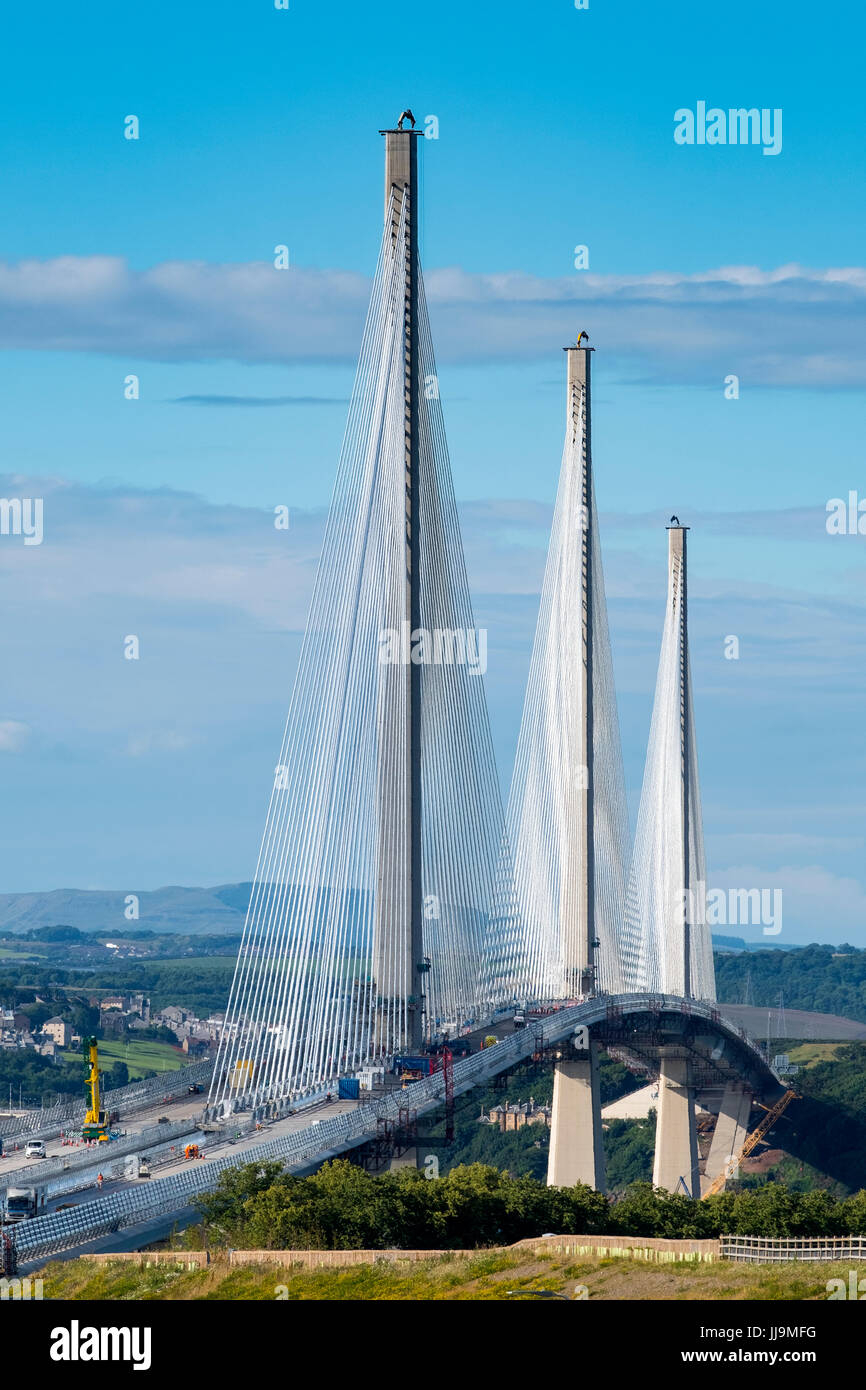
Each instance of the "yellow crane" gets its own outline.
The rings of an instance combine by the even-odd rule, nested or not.
[[[782,1114],[796,1093],[789,1089],[783,1095],[768,1111],[752,1133],[748,1135],[733,1164],[729,1161],[703,1194],[702,1199],[715,1195],[721,1191],[731,1174],[732,1167],[739,1165],[740,1161],[749,1155]]]
[[[88,1108],[82,1130],[82,1137],[87,1140],[109,1141],[109,1127],[106,1121],[105,1111],[101,1109],[100,1074],[98,1059],[98,1039],[93,1036],[84,1041],[83,1050],[86,1064],[85,1085],[88,1101]]]

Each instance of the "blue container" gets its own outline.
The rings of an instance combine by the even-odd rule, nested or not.
[[[360,1095],[360,1080],[356,1077],[339,1078],[338,1087],[338,1098],[343,1099],[358,1099]]]
[[[436,1064],[434,1059],[429,1056],[404,1056],[397,1059],[397,1065],[405,1071],[413,1072],[418,1071],[425,1075],[432,1074]]]

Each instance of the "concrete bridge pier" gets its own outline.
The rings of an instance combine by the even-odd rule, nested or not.
[[[708,1187],[724,1170],[729,1178],[737,1175],[731,1169],[748,1133],[750,1116],[753,1099],[752,1093],[742,1082],[728,1081],[725,1087],[711,1144],[705,1167],[703,1186]]]
[[[653,1185],[673,1193],[683,1191],[683,1182],[690,1196],[700,1197],[700,1185],[694,1088],[690,1083],[688,1056],[674,1048],[664,1048],[660,1057],[659,1094],[653,1175]]]
[[[591,1041],[585,1054],[557,1062],[555,1067],[547,1182],[549,1186],[568,1187],[583,1183],[600,1192],[605,1192],[605,1177],[597,1049]]]

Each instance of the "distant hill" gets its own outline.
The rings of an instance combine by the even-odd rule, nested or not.
[[[56,890],[44,893],[0,895],[0,934],[23,934],[41,927],[62,925],[75,927],[86,932],[113,933],[120,935],[125,931],[142,930],[190,935],[239,935],[242,931],[253,885],[250,881],[207,888],[169,886],[138,894],[138,918],[130,919],[125,914],[130,891],[86,890]],[[284,889],[283,904],[288,907],[296,893],[302,895],[313,932],[326,928],[331,893],[328,889],[319,888],[310,900],[299,888]],[[357,931],[361,931],[365,915],[365,894],[352,888],[343,908]],[[347,937],[347,949],[352,949],[353,935],[351,931]]]
[[[65,924],[87,931],[123,932],[132,928],[188,934],[238,934],[242,931],[252,883],[239,883],[207,888],[169,886],[138,894],[138,920],[125,917],[128,891],[61,889],[42,893],[0,894],[0,932],[22,934],[40,927]]]
[[[86,932],[115,933],[143,930],[189,935],[238,935],[242,932],[253,884],[245,882],[208,888],[170,886],[138,894],[138,918],[132,920],[125,915],[127,891],[77,890],[56,890],[44,893],[0,895],[0,934],[22,934],[46,926],[72,926]],[[313,936],[326,932],[333,913],[334,890],[320,887],[312,894],[298,886],[280,887],[282,911],[290,911],[296,897]],[[344,948],[351,953],[362,938],[370,917],[370,900],[366,891],[350,888],[338,908],[348,922]],[[452,911],[468,919],[474,909],[458,907]],[[475,918],[483,925],[483,920],[476,911]]]
[[[716,952],[715,959],[717,997],[723,1005],[743,1005],[778,1012],[782,1000],[788,1016],[788,1037],[823,1036],[819,1034],[797,1033],[791,1022],[792,1010],[831,1015],[866,1024],[866,951],[845,943],[837,946],[812,944],[791,950],[774,949],[748,953]]]
[[[782,944],[775,941],[771,942],[758,940],[754,941],[747,941],[743,938],[726,936],[712,933],[712,943],[715,951],[730,952],[769,950],[797,950],[798,946],[791,944]]]

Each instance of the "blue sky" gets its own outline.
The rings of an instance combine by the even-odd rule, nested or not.
[[[561,447],[563,345],[586,327],[595,345],[594,450],[629,790],[638,793],[664,602],[664,522],[673,510],[691,522],[692,637],[710,880],[734,886],[785,886],[786,939],[866,939],[865,537],[827,537],[825,502],[866,486],[863,452],[866,370],[861,12],[847,5],[774,4],[693,10],[600,0],[423,6],[335,3],[165,5],[141,7],[50,7],[11,16],[0,61],[2,196],[0,243],[0,463],[4,494],[46,497],[46,543],[37,549],[0,537],[6,681],[0,688],[2,891],[221,882],[251,876],[339,443],[381,223],[383,127],[405,106],[439,119],[439,139],[423,142],[422,246],[452,461],[479,621],[490,628],[489,700],[504,781],[510,770]],[[675,145],[674,111],[697,104],[782,108],[783,150]],[[274,504],[291,506],[294,526],[281,549],[269,520]],[[143,630],[143,661],[122,661],[122,635]],[[726,634],[741,636],[740,662],[723,659]],[[291,270],[273,270],[273,247],[290,246]],[[123,379],[138,374],[142,398],[124,401]],[[140,117],[141,139],[122,138],[127,114]],[[574,270],[575,245],[589,246],[589,271]],[[724,378],[739,375],[740,399],[725,400]]]

